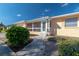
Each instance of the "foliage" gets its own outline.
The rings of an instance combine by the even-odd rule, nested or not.
[[[2,32],[2,30],[4,29],[0,28],[0,32]]]
[[[28,41],[30,35],[28,29],[23,27],[17,26],[11,26],[7,31],[6,36],[8,40],[8,44],[12,46],[17,46],[15,47],[26,44]]]
[[[58,40],[58,45],[59,55],[66,56],[79,56],[79,41],[77,40],[75,40],[75,38],[72,40],[68,38],[62,38],[62,40]],[[64,39],[64,40],[63,41],[63,39]]]

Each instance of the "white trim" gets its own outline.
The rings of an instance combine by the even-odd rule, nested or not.
[[[43,22],[41,20],[41,33],[43,30]]]
[[[27,23],[32,22],[36,22],[47,21],[45,20],[49,18],[49,16],[44,16],[46,17],[42,17],[30,20],[26,20]]]
[[[23,23],[21,22],[27,22],[24,20],[20,21],[19,21],[13,24]]]
[[[34,31],[34,24],[32,22],[32,31]]]
[[[50,30],[50,18],[46,20],[47,24],[46,27],[47,25],[47,32],[51,31]]]
[[[45,26],[45,30],[47,33],[48,26],[47,21],[46,19]]]

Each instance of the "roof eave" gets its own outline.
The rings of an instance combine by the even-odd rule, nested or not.
[[[79,14],[79,12],[76,12],[72,13],[61,15],[50,17],[54,19],[55,18],[63,17],[73,15]]]

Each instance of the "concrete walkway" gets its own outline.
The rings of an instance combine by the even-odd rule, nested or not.
[[[9,56],[16,55],[6,44],[0,44],[0,56]]]
[[[5,33],[0,33],[0,44],[5,42],[6,40]]]
[[[20,55],[25,56],[29,56],[27,55],[32,56],[40,56],[44,55],[45,49],[45,44],[43,40],[36,39],[34,40],[33,41],[33,42],[27,46],[22,50],[16,53],[16,55],[19,55],[22,56]]]
[[[45,56],[58,56],[58,48],[56,44],[56,42],[50,41],[46,41],[45,44]]]
[[[0,43],[0,56],[15,56],[16,55],[16,56],[55,56],[58,55],[57,46],[55,42],[52,41],[44,41],[44,40],[42,40],[41,38],[37,37],[34,38],[34,40],[23,49],[22,50],[17,52],[17,53],[15,53],[5,44],[4,43]],[[0,36],[1,37],[0,40],[2,39],[2,36]],[[4,36],[3,36],[4,39]],[[1,42],[1,41],[0,41]]]
[[[48,41],[44,42],[46,41],[39,39],[34,39],[34,41],[32,43],[27,46],[22,50],[16,53],[17,56],[58,56],[58,51],[57,48],[58,50],[56,43],[52,41]]]

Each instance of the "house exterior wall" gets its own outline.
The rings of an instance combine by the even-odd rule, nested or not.
[[[56,28],[57,24],[56,26],[56,20],[54,19],[53,18],[50,22],[50,26],[51,24],[50,29],[50,35],[54,35],[52,36],[57,35],[57,26]]]
[[[18,23],[15,25],[25,27],[27,26],[27,23],[25,22],[20,22],[22,23]]]
[[[32,31],[32,23],[27,23],[27,26],[26,27],[30,30],[28,31]]]
[[[51,26],[50,24],[50,30],[48,31],[50,35],[57,36],[64,36],[75,37],[79,37],[79,13],[78,14],[70,15],[69,15],[58,17],[52,18],[52,16],[50,22]],[[46,31],[41,31],[41,28],[44,28],[40,26],[43,25],[40,21],[36,22],[29,22],[31,23],[23,22],[16,25],[29,28],[30,32],[30,34],[38,34],[38,35],[42,33],[40,32],[44,32]],[[77,18],[77,27],[65,27],[65,20],[69,19],[67,18]],[[48,24],[47,27],[49,27]],[[46,24],[45,25],[46,27]],[[34,26],[33,27],[33,25],[34,25]],[[46,29],[46,28],[45,27],[45,29]]]
[[[59,36],[64,36],[75,37],[79,37],[79,14],[75,14],[77,15],[73,15],[61,17],[55,18],[51,20],[51,34]],[[69,18],[77,18],[77,27],[65,27],[65,20]]]

